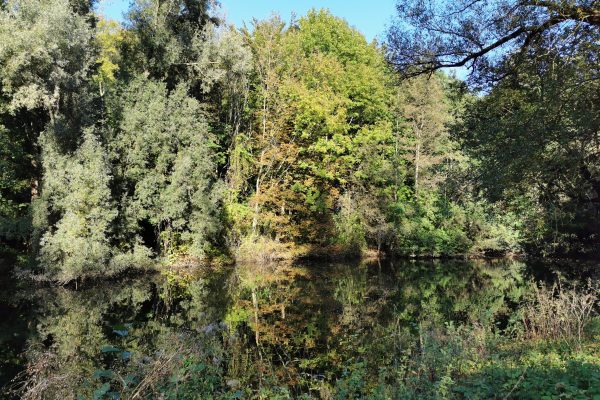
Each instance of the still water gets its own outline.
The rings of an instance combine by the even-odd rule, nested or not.
[[[77,287],[50,287],[15,281],[7,275],[2,279],[0,290],[0,386],[17,385],[26,366],[45,378],[36,382],[58,392],[74,393],[101,378],[98,371],[125,369],[133,363],[147,364],[170,354],[185,353],[184,347],[198,340],[198,346],[211,347],[211,357],[215,363],[226,362],[229,376],[255,376],[260,368],[269,368],[268,373],[292,387],[301,387],[305,382],[329,378],[362,353],[390,332],[390,326],[412,330],[423,320],[436,319],[446,323],[468,323],[495,324],[499,330],[509,326],[515,306],[521,302],[534,281],[570,280],[597,274],[595,263],[545,264],[506,260],[490,261],[401,261],[246,265],[181,273],[154,273],[104,282],[87,283]],[[227,384],[236,385],[238,380],[233,379]]]

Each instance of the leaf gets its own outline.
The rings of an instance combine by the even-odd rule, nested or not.
[[[121,352],[121,349],[111,345],[106,345],[101,348],[101,352],[104,353],[114,353]]]
[[[94,379],[107,378],[112,379],[114,376],[114,372],[109,370],[96,370],[93,375],[92,378]]]
[[[126,387],[135,383],[137,379],[135,375],[128,375],[123,378],[123,385]]]
[[[110,385],[109,383],[105,383],[93,393],[93,400],[100,400],[110,389]]]

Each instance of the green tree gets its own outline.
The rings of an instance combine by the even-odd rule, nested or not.
[[[128,31],[122,28],[116,21],[110,20],[100,19],[97,26],[95,38],[99,51],[97,62],[99,64],[97,72],[92,78],[97,84],[100,97],[104,96],[108,88],[115,84],[122,62],[121,48],[131,36]]]
[[[73,154],[63,154],[51,132],[45,132],[41,139],[42,157],[44,169],[43,194],[36,206],[46,210],[48,226],[40,241],[39,263],[43,270],[55,280],[68,281],[83,276],[100,276],[107,272],[112,253],[110,245],[110,237],[111,225],[117,214],[116,208],[112,201],[110,186],[111,176],[105,149],[92,131],[87,130],[83,137],[83,142]]]
[[[95,48],[91,42],[93,18],[68,1],[58,0],[54,1],[17,0],[4,2],[0,12],[0,125],[3,125],[0,149],[5,156],[2,162],[2,208],[1,214],[2,238],[22,249],[26,246],[30,222],[29,202],[40,195],[40,180],[43,169],[40,162],[39,136],[49,122],[53,123],[52,131],[61,133],[57,138],[66,149],[73,150],[81,134],[81,128],[94,118],[91,105],[94,99],[87,92],[87,79],[93,70]],[[36,237],[31,244],[37,248]]]
[[[212,0],[189,1],[185,0],[170,0],[166,1],[150,0],[140,0],[134,2],[128,14],[128,22],[137,40],[131,44],[128,54],[129,67],[132,71],[145,72],[152,78],[165,80],[169,89],[173,89],[178,83],[189,82],[192,87],[195,97],[199,98],[202,92],[202,86],[206,80],[201,78],[210,62],[206,50],[213,26],[219,21],[209,13],[216,3]]]
[[[516,211],[528,218],[528,244],[541,250],[547,244],[547,251],[580,252],[594,248],[596,241],[600,194],[600,171],[598,139],[600,129],[599,94],[600,90],[595,57],[598,53],[598,44],[583,44],[560,53],[552,52],[521,64],[519,73],[504,80],[487,95],[477,100],[468,108],[461,135],[465,149],[478,161],[482,185],[490,199],[508,201]]]
[[[216,180],[215,141],[209,127],[201,103],[187,95],[185,87],[180,85],[168,94],[166,84],[139,77],[131,82],[123,93],[119,93],[122,117],[118,126],[114,127],[114,134],[109,141],[112,161],[115,165],[120,195],[120,234],[124,242],[131,233],[141,233],[141,224],[150,224],[161,251],[166,254],[179,250],[201,257],[207,245],[219,230],[219,210],[221,186]]]
[[[53,123],[59,119],[59,114],[67,116],[67,121],[79,120],[84,117],[76,114],[82,109],[81,103],[88,100],[81,92],[92,70],[95,49],[91,42],[93,35],[93,30],[86,18],[75,13],[67,0],[40,1],[36,0],[11,0],[5,10],[0,11],[0,79],[4,95],[9,96],[8,111],[14,112],[21,108],[32,110],[43,108]]]
[[[277,18],[256,25],[252,35],[247,35],[254,56],[256,73],[254,83],[257,95],[253,100],[256,121],[253,135],[257,170],[252,179],[256,186],[251,199],[254,209],[253,230],[286,241],[309,242],[325,244],[330,240],[333,227],[332,216],[339,196],[350,184],[353,171],[361,161],[353,155],[356,147],[372,131],[371,126],[383,123],[387,117],[386,84],[388,77],[383,56],[374,44],[368,44],[362,35],[342,20],[325,11],[312,11],[287,30],[285,24]]]
[[[430,78],[420,77],[405,81],[398,88],[400,97],[398,107],[398,111],[405,124],[404,146],[408,147],[411,154],[410,161],[414,172],[413,177],[413,186],[415,194],[418,195],[420,187],[435,188],[443,176],[439,170],[440,165],[453,158],[453,149],[448,126],[451,121],[451,117],[447,95],[440,77],[434,76]]]

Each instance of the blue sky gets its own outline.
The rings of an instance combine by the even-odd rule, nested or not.
[[[245,22],[249,23],[253,17],[260,19],[268,18],[273,12],[277,12],[285,20],[289,20],[294,11],[298,17],[304,15],[310,8],[328,8],[332,13],[345,19],[353,26],[363,33],[368,39],[381,38],[394,13],[395,0],[220,0],[221,7],[220,14],[224,15],[228,21],[239,27]],[[121,21],[123,14],[129,6],[129,0],[100,0],[99,11],[109,18]]]

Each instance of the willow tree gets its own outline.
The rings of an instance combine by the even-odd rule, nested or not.
[[[87,18],[74,12],[68,0],[41,1],[37,0],[11,0],[0,14],[0,77],[3,93],[10,98],[7,111],[15,112],[23,108],[30,111],[40,108],[44,110],[52,123],[57,123],[62,115],[62,121],[80,121],[83,117],[81,104],[89,101],[82,92],[94,64],[93,28]]]
[[[14,170],[9,174],[3,174],[3,184],[10,182],[10,189],[6,187],[2,190],[3,205],[2,216],[2,238],[12,240],[17,239],[19,245],[25,246],[30,216],[30,201],[40,196],[43,166],[40,157],[39,134],[44,131],[54,132],[62,151],[71,152],[80,142],[82,128],[94,120],[93,96],[88,95],[88,78],[94,69],[95,47],[92,41],[94,19],[86,13],[85,2],[71,2],[65,0],[38,1],[34,0],[13,0],[4,2],[0,10],[0,124],[4,126],[2,133],[2,151],[10,150],[10,156],[3,165]],[[34,236],[31,244],[33,248],[37,248],[39,237]]]
[[[88,130],[84,135],[81,145],[71,154],[63,152],[51,131],[46,132],[41,139],[44,174],[42,196],[38,201],[38,208],[43,208],[45,212],[45,221],[39,221],[38,230],[42,227],[41,222],[47,223],[40,241],[40,252],[38,260],[45,273],[53,279],[67,281],[84,276],[101,276],[107,273],[112,254],[110,243],[111,225],[117,213],[116,208],[112,200],[110,186],[111,176],[106,151],[94,133]]]
[[[143,226],[150,226],[149,245],[157,241],[159,249],[165,254],[178,251],[202,257],[207,246],[219,229],[220,186],[216,179],[215,140],[210,130],[201,103],[187,95],[187,88],[181,85],[169,93],[166,84],[140,77],[132,81],[120,96],[121,118],[119,125],[113,128],[116,134],[110,139],[111,155],[116,168],[120,196],[120,230],[124,241],[128,235],[143,233]]]

